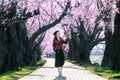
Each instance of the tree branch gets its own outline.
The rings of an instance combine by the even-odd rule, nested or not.
[[[96,39],[99,39],[100,35],[103,30],[102,28],[99,28],[99,30],[96,36]]]
[[[66,14],[70,6],[70,1],[68,1],[64,11],[63,12],[59,18],[54,21],[54,22],[44,26],[43,27],[38,29],[32,36],[30,39],[30,42],[33,43],[38,36],[45,31],[53,27],[59,23],[67,14]]]
[[[105,38],[100,38],[102,39],[95,40],[95,45],[96,45],[100,42],[105,41]]]
[[[42,33],[37,41],[38,42],[34,42],[34,45],[32,49],[33,51],[40,45],[44,38],[45,37],[45,33]]]

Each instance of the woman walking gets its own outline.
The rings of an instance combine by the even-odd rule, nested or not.
[[[67,35],[66,37],[65,35],[63,40],[60,36],[60,32],[59,31],[55,31],[54,34],[53,45],[53,49],[55,52],[55,67],[59,68],[58,69],[59,77],[63,76],[62,75],[62,71],[65,60],[65,57],[63,48],[63,44],[66,44],[67,42]]]

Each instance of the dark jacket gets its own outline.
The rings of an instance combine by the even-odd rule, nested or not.
[[[61,37],[59,41],[57,38],[54,38],[53,43],[53,48],[54,52],[56,50],[63,50],[62,46],[63,48],[63,44],[66,44],[68,40],[67,38],[65,41],[64,41]]]

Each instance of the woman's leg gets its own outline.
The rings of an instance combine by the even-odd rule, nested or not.
[[[62,67],[58,67],[59,76],[62,76]]]

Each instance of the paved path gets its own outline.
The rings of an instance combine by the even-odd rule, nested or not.
[[[66,62],[65,63],[63,70],[63,76],[65,76],[61,79],[58,78],[57,68],[54,68],[54,59],[49,59],[51,58],[47,59],[47,63],[41,68],[35,71],[27,76],[24,77],[18,80],[107,80],[103,78],[94,74],[93,74],[90,72],[86,70],[85,69],[73,64]]]

